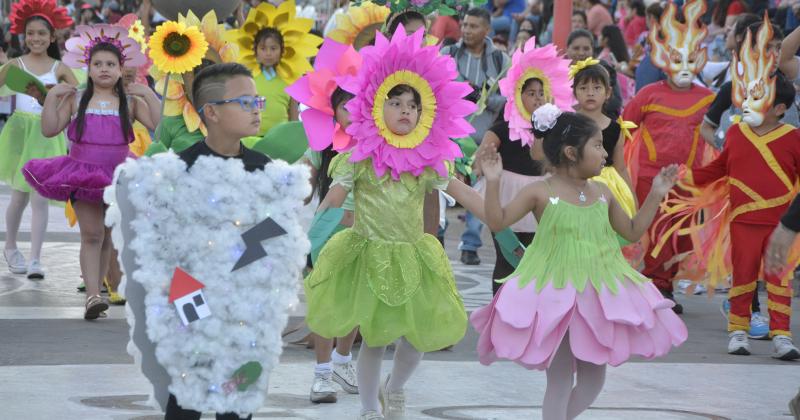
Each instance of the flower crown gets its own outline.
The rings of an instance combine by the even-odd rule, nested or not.
[[[69,15],[67,9],[63,7],[58,7],[55,0],[23,0],[11,5],[11,12],[9,17],[11,22],[10,32],[13,34],[21,34],[25,32],[25,24],[31,17],[38,16],[44,19],[55,29],[63,29],[73,25],[73,20]]]
[[[133,67],[145,65],[148,60],[141,51],[140,44],[128,36],[128,29],[120,26],[114,26],[106,24],[98,24],[93,26],[81,25],[76,28],[75,35],[66,42],[66,48],[67,52],[63,58],[63,62],[72,68],[86,68],[90,62],[92,49],[99,44],[104,43],[111,45],[118,49],[122,57],[120,65]]]
[[[578,72],[590,66],[600,64],[600,62],[597,58],[590,57],[583,60],[577,62],[569,67],[569,78],[574,79]]]

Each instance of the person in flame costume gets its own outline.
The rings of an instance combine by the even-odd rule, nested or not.
[[[684,164],[691,168],[699,168],[711,154],[700,137],[699,128],[708,107],[715,96],[710,90],[693,83],[694,78],[704,67],[706,60],[706,49],[699,46],[708,32],[700,20],[707,9],[703,0],[689,0],[684,5],[685,24],[676,19],[677,7],[670,2],[658,25],[654,25],[649,34],[652,62],[669,76],[666,80],[651,84],[642,89],[625,108],[622,119],[638,126],[633,141],[626,145],[626,157],[638,202],[643,202],[651,188],[652,181],[662,167],[671,164]],[[665,297],[674,300],[672,282],[678,271],[678,265],[673,263],[682,254],[692,250],[689,238],[681,237],[661,249],[654,249],[653,244],[647,244],[642,274],[651,279]],[[665,228],[654,222],[649,233],[660,231]],[[678,313],[683,313],[682,305],[676,304],[673,309]]]
[[[800,169],[800,133],[795,127],[779,122],[788,108],[793,104],[795,88],[781,73],[775,73],[777,56],[768,46],[774,32],[766,16],[754,39],[749,31],[739,53],[732,60],[733,103],[744,111],[742,120],[727,131],[725,145],[719,157],[703,168],[687,171],[683,181],[695,197],[679,197],[668,201],[669,218],[683,227],[679,233],[700,245],[695,248],[695,254],[706,266],[710,284],[722,281],[732,269],[732,286],[729,293],[731,307],[728,319],[729,342],[728,349],[729,354],[750,355],[747,333],[750,327],[751,302],[769,239],[796,193]],[[784,360],[800,359],[800,352],[792,343],[790,330],[791,292],[788,280],[790,273],[766,273],[762,274],[767,284],[770,333],[774,347],[773,357]],[[799,263],[796,250],[789,259],[791,269]],[[709,208],[714,209],[701,217],[700,212]],[[701,219],[704,225],[696,225]]]

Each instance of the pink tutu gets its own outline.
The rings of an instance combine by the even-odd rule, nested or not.
[[[474,312],[470,318],[472,325],[480,334],[477,349],[481,363],[487,365],[498,359],[509,359],[529,369],[546,369],[567,332],[572,353],[578,359],[596,364],[620,365],[634,355],[650,359],[667,354],[671,348],[685,342],[688,334],[684,324],[671,309],[674,303],[664,298],[651,282],[638,284],[627,280],[621,280],[618,294],[613,294],[604,285],[599,293],[592,285],[579,292],[569,283],[563,289],[556,289],[548,282],[540,292],[536,291],[536,281],[531,281],[523,288],[519,289],[518,276],[508,280],[498,292],[490,304]]]

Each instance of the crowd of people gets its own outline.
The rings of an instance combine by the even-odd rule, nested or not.
[[[505,358],[548,373],[542,408],[544,419],[573,419],[589,407],[604,387],[606,365],[616,366],[635,356],[649,359],[665,355],[689,336],[673,286],[680,278],[694,281],[689,291],[726,292],[727,354],[750,355],[749,339],[772,339],[775,359],[800,359],[790,328],[793,268],[800,262],[794,240],[800,228],[800,137],[795,82],[800,81],[800,1],[680,0],[573,0],[570,32],[563,46],[554,45],[555,0],[492,0],[479,7],[459,0],[345,2],[237,1],[201,16],[187,9],[178,17],[161,15],[151,0],[20,0],[4,16],[0,77],[9,113],[0,135],[0,180],[11,187],[4,255],[10,272],[36,281],[47,278],[41,257],[51,200],[64,203],[66,215],[80,230],[81,291],[86,292],[85,320],[103,319],[110,305],[127,303],[118,289],[123,276],[105,216],[115,169],[128,159],[174,152],[190,169],[201,156],[241,160],[245,171],[258,172],[277,159],[309,167],[312,193],[305,201],[317,212],[304,285],[316,359],[309,399],[314,403],[336,403],[338,386],[361,399],[360,419],[400,418],[405,412],[404,386],[426,353],[458,344],[470,323],[479,334],[478,352],[481,364]],[[443,244],[448,223],[444,209],[454,201],[464,206],[461,263],[478,266],[483,224],[491,231],[495,253],[491,303],[467,316]],[[245,415],[235,392],[209,406],[171,387],[165,418],[195,418],[213,406],[224,420]],[[31,205],[31,253],[26,257],[16,244],[23,213]],[[381,380],[381,365],[386,346],[396,344],[391,374]],[[767,309],[761,310],[759,286],[767,291]],[[356,362],[350,350],[362,339]],[[800,419],[800,400],[789,404]]]

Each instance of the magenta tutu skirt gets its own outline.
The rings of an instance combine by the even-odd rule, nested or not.
[[[25,164],[22,169],[22,173],[30,185],[42,196],[52,200],[67,201],[71,199],[97,203],[102,203],[104,189],[111,184],[115,168],[129,156],[133,156],[130,152],[127,144],[119,145],[100,145],[80,143],[72,143],[68,156],[62,156],[46,159],[34,159]]]
[[[578,359],[596,364],[620,365],[634,355],[649,359],[665,355],[674,346],[678,346],[687,339],[687,328],[672,310],[673,302],[664,298],[651,282],[638,284],[625,280],[621,281],[618,294],[613,294],[603,285],[601,292],[589,285],[580,293],[569,282],[563,289],[555,289],[549,282],[537,293],[535,280],[520,289],[518,283],[518,277],[507,280],[490,304],[474,312],[469,319],[480,335],[477,347],[481,364],[489,364],[498,359],[509,359],[529,369],[544,369],[548,367],[563,338],[568,334],[572,353]]]

